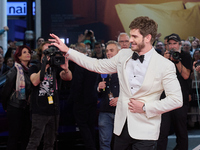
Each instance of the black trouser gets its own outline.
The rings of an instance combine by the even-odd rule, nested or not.
[[[78,103],[74,103],[74,108],[73,110],[76,122],[80,130],[80,132],[82,136],[84,141],[85,147],[86,150],[96,150],[95,141],[95,127],[96,109],[96,104],[89,104],[87,105]]]
[[[162,114],[162,118],[161,122],[160,133],[157,145],[157,150],[166,150],[167,148],[168,137],[170,130],[171,124],[173,125],[174,131],[176,135],[177,139],[176,140],[177,143],[176,148],[178,148],[180,150],[188,150],[188,140],[187,123],[187,113],[188,109],[187,106],[184,106],[182,107],[166,113]]]
[[[156,150],[156,141],[152,140],[138,140],[131,138],[128,132],[127,123],[128,122],[126,122],[123,128],[122,132],[120,136],[115,135],[114,140],[114,150]]]
[[[36,150],[40,143],[41,139],[44,133],[44,141],[43,150],[53,150],[54,148],[54,144],[57,133],[59,121],[59,115],[53,116],[48,116],[36,114],[32,114],[32,125],[31,134],[28,145],[26,150]],[[56,129],[55,127],[56,125]]]
[[[9,135],[8,137],[7,150],[17,150],[18,148],[21,150],[25,150],[28,143],[29,138],[31,130],[31,124],[30,117],[29,108],[26,109],[18,108],[12,106],[8,106],[7,112],[8,122],[9,123],[8,128]]]

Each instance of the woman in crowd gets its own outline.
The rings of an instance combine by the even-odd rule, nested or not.
[[[7,146],[7,150],[15,150],[19,149],[21,150],[25,150],[27,145],[31,129],[31,125],[29,109],[29,97],[31,90],[31,83],[28,75],[28,71],[31,57],[31,50],[28,46],[24,45],[23,46],[19,46],[16,51],[14,56],[15,58],[15,64],[13,68],[11,68],[6,76],[6,81],[2,90],[2,104],[5,111],[7,111],[8,123],[9,123],[8,128],[9,133]]]

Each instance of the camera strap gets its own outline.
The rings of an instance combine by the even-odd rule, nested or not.
[[[43,81],[44,80],[45,70],[47,62],[47,57],[45,55],[42,60],[41,70],[40,75],[40,81]]]
[[[47,91],[48,101],[49,104],[53,104],[54,103],[53,99],[54,91],[53,81],[54,82],[52,69],[50,66],[47,70],[46,74],[45,72],[45,77],[49,84],[49,91]]]

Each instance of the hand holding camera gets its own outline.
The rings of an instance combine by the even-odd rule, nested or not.
[[[173,59],[177,61],[178,60],[180,60],[181,56],[180,58],[180,53],[174,49],[171,49],[169,52],[169,53]]]
[[[197,71],[199,74],[200,72],[200,60],[196,61],[193,63],[193,69]]]
[[[181,56],[180,53],[173,48],[167,53],[169,53],[172,61],[176,64],[181,60]]]
[[[194,64],[195,68],[197,68],[200,64],[200,60],[199,60]]]
[[[65,57],[64,57],[62,52],[55,46],[49,46],[49,48],[43,51],[43,54],[47,57],[49,57],[48,62],[46,59],[47,63],[48,64],[51,66],[59,66],[65,64]]]

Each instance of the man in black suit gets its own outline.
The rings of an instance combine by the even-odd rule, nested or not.
[[[118,99],[119,93],[119,82],[117,73],[113,73],[115,74],[108,74],[104,81],[100,81],[102,80],[101,77],[98,86],[99,98],[101,98],[100,106],[99,111],[98,126],[99,124],[99,138],[100,150],[111,150],[112,144],[113,130],[114,124],[115,111]],[[106,47],[106,55],[108,59],[109,59],[116,55],[121,48],[121,46],[115,41],[113,41],[111,40],[107,42]]]
[[[96,117],[97,97],[97,82],[98,74],[93,72],[91,72],[75,64],[73,75],[72,83],[71,84],[70,95],[69,99],[73,101],[73,111],[76,122],[80,130],[81,135],[82,135],[85,146],[85,149],[90,150],[96,150],[95,141],[95,121]],[[76,45],[76,50],[82,53],[86,54],[86,49],[85,44],[81,43],[80,43]]]

